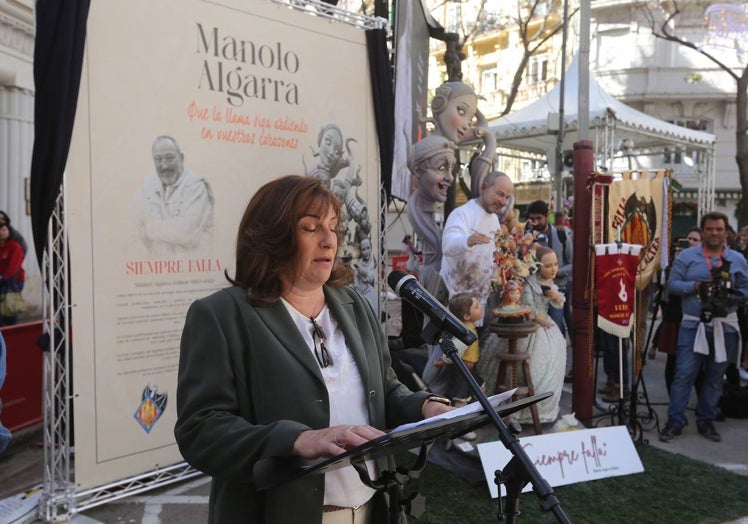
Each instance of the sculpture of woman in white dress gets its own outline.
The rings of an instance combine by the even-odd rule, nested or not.
[[[558,271],[558,260],[554,251],[547,247],[541,247],[536,250],[536,257],[539,263],[538,271],[527,278],[522,295],[522,302],[533,310],[533,321],[539,325],[539,329],[525,339],[519,341],[520,350],[525,349],[531,356],[529,362],[530,371],[536,392],[553,392],[552,396],[537,404],[538,412],[541,423],[554,422],[558,416],[566,364],[566,341],[557,325],[548,314],[548,306],[563,309],[565,298],[553,281]],[[530,411],[526,409],[520,413],[519,420],[527,422],[531,420]],[[520,347],[526,344],[526,348]]]

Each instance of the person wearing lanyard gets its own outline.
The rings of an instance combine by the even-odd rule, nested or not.
[[[251,199],[238,228],[235,273],[231,286],[193,303],[188,310],[181,341],[177,390],[176,442],[187,463],[213,477],[209,506],[209,523],[260,523],[369,524],[386,520],[384,499],[363,483],[351,465],[320,475],[309,475],[267,491],[257,491],[253,474],[255,464],[265,458],[284,458],[303,462],[336,456],[383,434],[384,429],[447,412],[449,401],[428,392],[411,392],[398,381],[390,365],[387,338],[369,303],[349,286],[353,278],[352,269],[338,260],[341,205],[324,182],[314,177],[285,176],[263,185]],[[375,465],[391,468],[384,457]]]
[[[696,422],[698,433],[710,440],[717,442],[722,439],[712,423],[718,415],[717,405],[722,392],[723,375],[730,361],[736,361],[741,338],[736,313],[737,306],[720,300],[716,304],[713,297],[715,292],[723,297],[714,287],[730,288],[732,293],[741,296],[748,296],[748,264],[741,254],[725,246],[728,223],[726,215],[716,212],[710,212],[701,216],[702,243],[683,250],[673,263],[668,282],[668,293],[681,296],[683,316],[678,335],[675,374],[671,388],[667,422],[659,436],[660,441],[669,442],[680,436],[687,421],[685,413],[694,381],[700,367],[704,364],[704,381],[698,392],[698,401],[696,409]]]

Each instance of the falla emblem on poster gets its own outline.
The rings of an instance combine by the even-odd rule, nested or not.
[[[166,407],[168,397],[168,393],[158,393],[158,386],[147,385],[143,391],[141,401],[133,417],[148,434],[162,415]]]

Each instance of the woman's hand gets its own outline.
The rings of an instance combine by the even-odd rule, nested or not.
[[[557,303],[561,302],[563,298],[563,295],[556,289],[550,289],[545,292],[545,294],[552,302]]]
[[[448,404],[433,400],[427,399],[423,404],[421,409],[421,413],[424,419],[440,415],[449,411],[453,410],[454,408]]]
[[[294,443],[292,454],[307,459],[314,459],[339,455],[345,451],[359,446],[370,440],[385,434],[381,431],[368,425],[341,425],[319,430],[309,430],[301,432]]]

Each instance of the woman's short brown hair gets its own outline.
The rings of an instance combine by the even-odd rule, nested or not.
[[[317,178],[306,176],[288,175],[269,182],[262,186],[249,201],[238,229],[236,249],[236,271],[234,280],[226,276],[230,282],[247,290],[250,302],[255,306],[275,302],[281,296],[282,286],[280,274],[295,275],[298,247],[297,238],[298,222],[301,217],[310,213],[322,215],[330,208],[340,217],[341,204],[328,188]],[[341,287],[352,282],[353,270],[337,259],[327,284],[334,287]]]

